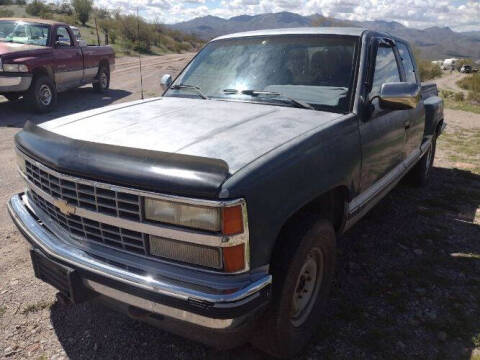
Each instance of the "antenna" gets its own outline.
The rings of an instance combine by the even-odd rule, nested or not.
[[[140,74],[141,94],[141,99],[144,100],[143,78],[142,67],[142,62],[140,50],[138,53],[140,69]],[[138,44],[140,40],[140,22],[139,13],[139,9],[137,6],[137,40]]]

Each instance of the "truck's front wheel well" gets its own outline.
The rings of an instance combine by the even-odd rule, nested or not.
[[[102,60],[101,60],[98,67],[98,68],[100,72],[100,69],[104,68],[108,69],[109,72],[110,70],[110,64],[108,60],[104,59]]]
[[[314,214],[331,222],[337,232],[339,231],[343,225],[345,213],[345,205],[348,198],[348,190],[345,186],[340,186],[329,191],[319,196],[306,205],[295,214],[294,217],[301,216],[305,213]]]
[[[345,222],[346,206],[348,199],[348,189],[344,186],[339,186],[315,198],[293,214],[283,225],[273,250],[272,256],[274,261],[276,251],[283,246],[282,236],[293,226],[301,222],[303,218],[314,216],[319,219],[323,219],[329,221],[333,226],[336,232],[340,232]]]
[[[50,69],[46,69],[48,68],[40,67],[42,68],[37,68],[32,71],[32,75],[34,79],[39,77],[40,76],[47,76],[54,82],[55,78],[54,80],[53,71]]]
[[[435,134],[434,135],[438,137],[440,135],[441,131],[444,121],[443,119],[439,121],[435,130]]]

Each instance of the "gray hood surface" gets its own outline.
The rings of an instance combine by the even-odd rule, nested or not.
[[[293,139],[342,115],[339,114],[287,107],[236,102],[170,97],[159,98],[111,106],[65,117],[44,123],[41,128],[73,139],[111,145],[219,159],[227,162],[231,175],[258,158]]]

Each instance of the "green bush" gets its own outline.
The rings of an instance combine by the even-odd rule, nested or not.
[[[50,12],[50,11],[49,7],[39,0],[33,0],[32,2],[27,5],[25,10],[27,14],[33,16],[38,17],[42,15],[44,15]]]
[[[465,77],[457,82],[457,85],[463,89],[475,92],[480,92],[480,74],[476,74],[470,75]]]
[[[464,93],[462,92],[457,92],[459,93],[455,93],[454,98],[455,101],[459,102],[463,102],[465,99]]]
[[[0,9],[0,17],[12,17],[14,16],[14,12],[8,9]]]
[[[433,64],[432,65],[431,61],[421,59],[418,61],[418,65],[420,74],[421,81],[425,81],[434,79],[441,76],[442,75],[442,71],[439,65]]]
[[[72,0],[72,5],[75,11],[75,13],[79,21],[84,25],[88,22],[91,13],[93,9],[93,0]]]

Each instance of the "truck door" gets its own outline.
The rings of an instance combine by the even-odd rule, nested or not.
[[[375,64],[371,81],[371,89],[366,99],[369,108],[368,115],[360,123],[360,131],[362,146],[361,191],[364,191],[385,177],[405,160],[406,128],[409,117],[409,111],[382,109],[379,103],[378,97],[383,83],[400,82],[402,78],[400,70],[398,55],[392,43],[380,41],[376,47],[376,54],[371,56],[370,61]]]
[[[76,46],[76,42],[74,41],[73,37],[65,26],[58,26],[54,35],[54,46],[55,68],[55,80],[58,91],[68,88],[80,85],[83,79],[83,56],[80,47]]]
[[[407,123],[406,134],[406,142],[405,151],[407,157],[419,150],[422,142],[425,128],[425,111],[423,101],[422,99],[415,109],[409,110],[409,123]],[[405,73],[405,81],[411,83],[416,83],[420,86],[420,81],[419,76],[416,71],[416,67],[414,65],[413,57],[411,51],[407,45],[401,42],[397,42],[397,46],[401,59]]]

